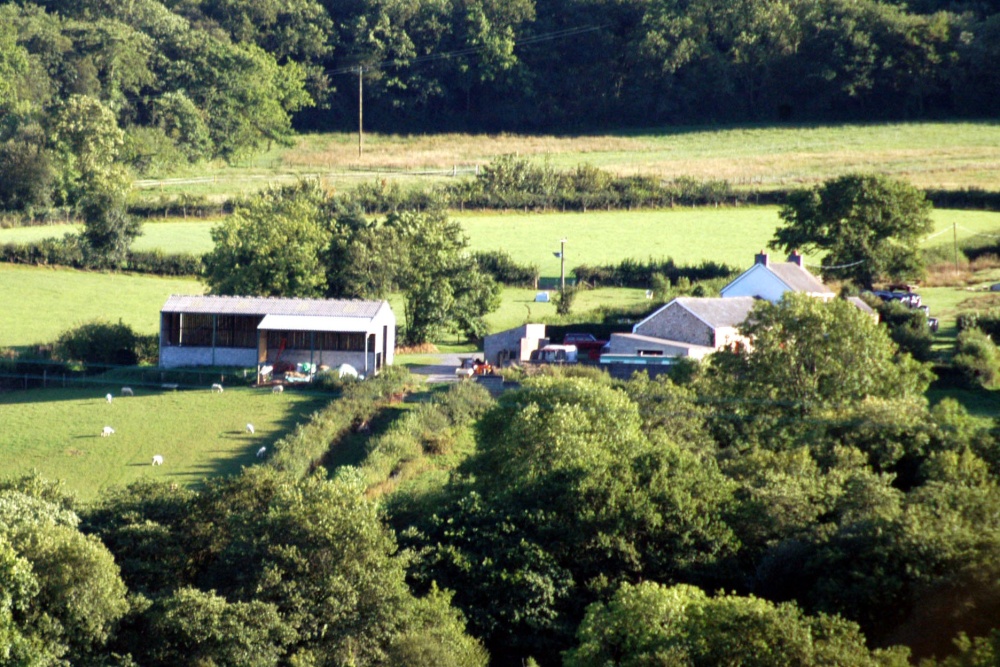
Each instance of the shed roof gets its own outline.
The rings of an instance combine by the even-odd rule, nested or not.
[[[384,301],[315,299],[261,297],[174,295],[171,295],[160,311],[171,313],[223,314],[228,315],[287,315],[355,318],[373,319],[384,308],[389,309],[388,303]]]
[[[258,330],[297,331],[333,332],[367,332],[371,325],[370,318],[303,315],[276,315],[270,314],[265,316],[258,326]]]
[[[688,297],[678,297],[675,301],[710,326],[714,328],[737,326],[745,321],[757,300],[755,297],[714,297],[710,298]]]

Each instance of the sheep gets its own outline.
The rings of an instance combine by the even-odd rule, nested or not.
[[[108,437],[116,432],[115,431],[111,426],[105,426],[102,431],[101,436],[104,437]]]
[[[134,393],[132,388],[127,386],[123,386],[121,389],[121,395],[124,396],[134,396]]]
[[[162,455],[154,455],[152,458],[152,463],[151,465],[155,466],[164,464],[163,463],[163,459]]]
[[[276,385],[272,387],[272,393],[278,394],[283,393],[284,389],[283,385]]]
[[[221,383],[214,383],[211,387],[211,391],[217,393],[223,393],[224,389]]]
[[[113,399],[113,395],[111,393],[107,393],[105,397],[108,404],[112,403]]]
[[[258,449],[257,454],[256,453],[257,458],[263,458],[265,455],[267,450],[266,446],[263,446]]]
[[[256,432],[252,423],[247,423],[246,426],[246,432],[252,435]]]

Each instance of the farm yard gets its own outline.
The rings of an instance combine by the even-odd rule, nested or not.
[[[38,389],[0,393],[0,472],[4,477],[38,471],[46,478],[64,480],[67,488],[85,502],[96,497],[101,490],[111,486],[123,486],[138,478],[149,477],[195,488],[207,477],[237,473],[241,467],[259,462],[255,454],[262,445],[268,447],[329,401],[329,397],[289,391],[277,396],[263,389],[228,388],[222,393],[211,393],[207,384],[203,390],[153,390],[135,387],[135,397],[121,397],[117,387],[111,390],[116,398],[109,404],[104,398],[107,387],[60,389]],[[163,466],[151,466],[153,455],[163,456]],[[114,435],[100,437],[104,426],[112,426]],[[253,423],[255,434],[246,433],[246,423]]]

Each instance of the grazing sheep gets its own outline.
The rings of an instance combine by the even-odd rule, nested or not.
[[[127,386],[123,386],[121,389],[121,395],[124,396],[134,396],[134,393],[132,388]]]
[[[101,436],[104,437],[108,437],[113,434],[115,433],[115,431],[112,427],[108,426],[105,426],[102,431]]]
[[[217,393],[223,393],[224,389],[222,385],[223,384],[215,383],[211,385],[211,391]]]
[[[265,456],[266,452],[266,446],[261,446],[263,447],[260,447],[256,454],[257,458],[262,458]]]
[[[246,426],[246,432],[252,435],[256,432],[252,423],[247,423]]]
[[[272,393],[278,394],[279,393],[283,393],[284,389],[283,385],[276,385],[272,387]]]
[[[163,459],[162,455],[154,455],[152,458],[152,463],[151,465],[155,466],[164,464],[163,463]]]
[[[109,404],[112,403],[113,399],[113,395],[111,393],[107,393],[105,399],[106,397],[106,400]]]

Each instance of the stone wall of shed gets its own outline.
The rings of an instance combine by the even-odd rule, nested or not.
[[[646,322],[638,325],[633,333],[641,335],[712,347],[716,346],[712,328],[675,302]]]

